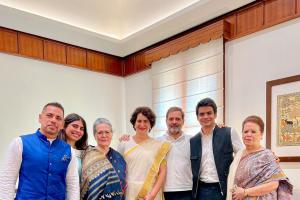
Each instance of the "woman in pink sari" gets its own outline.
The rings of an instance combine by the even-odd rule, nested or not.
[[[235,157],[233,162],[231,165],[228,180],[227,200],[241,200],[245,199],[250,200],[273,200],[277,199],[282,200],[290,200],[292,197],[292,191],[293,187],[280,167],[276,157],[271,150],[265,148],[260,145],[260,141],[262,138],[262,134],[264,130],[264,124],[262,119],[257,116],[248,116],[243,123],[243,141],[247,149],[240,150]]]

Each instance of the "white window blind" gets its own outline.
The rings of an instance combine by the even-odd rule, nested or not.
[[[151,74],[152,72],[152,100],[153,108],[157,116],[157,123],[152,133],[156,136],[164,134],[167,129],[165,115],[168,109],[173,106],[177,106],[183,108],[185,115],[185,120],[184,131],[188,134],[194,135],[199,131],[200,127],[195,112],[195,107],[199,100],[208,97],[214,99],[218,107],[217,122],[223,122],[223,112],[224,108],[223,101],[224,86],[223,81],[223,53],[223,39],[215,40],[169,57],[152,63]]]

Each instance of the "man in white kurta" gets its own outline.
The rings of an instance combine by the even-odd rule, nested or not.
[[[5,200],[20,199],[25,200],[33,199],[38,200],[43,199],[56,200],[60,199],[79,200],[79,179],[77,169],[76,159],[71,151],[70,146],[63,141],[57,138],[58,131],[63,127],[64,113],[63,107],[58,103],[53,102],[44,106],[39,118],[41,126],[35,133],[21,136],[14,139],[9,148],[7,158],[4,167],[1,168],[0,175],[0,199]],[[18,176],[19,178],[18,189],[15,194],[15,187]]]
[[[166,122],[168,129],[167,133],[161,137],[157,138],[160,140],[170,142],[172,146],[167,156],[167,173],[166,180],[164,188],[164,195],[166,200],[190,200],[192,195],[192,177],[190,155],[190,140],[191,136],[186,134],[182,132],[182,127],[184,123],[184,113],[182,109],[178,107],[172,107],[168,109],[166,116]]]

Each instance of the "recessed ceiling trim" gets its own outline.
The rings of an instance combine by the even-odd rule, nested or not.
[[[164,18],[149,26],[145,25],[145,28],[142,29],[121,40],[116,39],[108,36],[60,22],[33,14],[2,5],[0,5],[0,26],[9,28],[28,33],[40,36],[86,48],[118,56],[123,57],[165,39],[198,25],[202,23],[240,7],[253,1],[254,0],[241,0],[237,1],[225,0],[203,0],[192,4],[169,16]]]

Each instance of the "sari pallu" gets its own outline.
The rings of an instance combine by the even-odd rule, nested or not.
[[[124,198],[124,194],[121,185],[119,177],[113,166],[103,153],[98,150],[94,147],[89,147],[83,154],[82,163],[82,167],[81,190],[81,200],[90,200],[94,199],[100,200],[104,199],[123,200]]]
[[[156,181],[157,176],[161,165],[166,164],[165,158],[170,148],[170,144],[166,142],[161,142],[153,139],[149,139],[136,145],[125,152],[124,155],[127,165],[127,182],[128,186],[126,192],[126,200],[131,200],[144,199],[147,194],[151,192],[152,188]],[[162,188],[158,193],[155,198],[155,200],[159,200],[163,199]]]
[[[119,177],[120,183],[123,190],[124,195],[127,187],[126,180],[126,163],[124,159],[121,154],[112,148],[110,148],[106,156],[107,158],[113,166]]]
[[[292,191],[293,187],[286,176],[283,172],[276,160],[276,158],[272,152],[268,149],[264,149],[257,152],[251,153],[242,157],[244,150],[239,151],[235,157],[233,162],[230,167],[230,171],[228,181],[227,200],[232,200],[232,192],[230,191],[233,187],[235,185],[246,189],[274,181],[279,181],[278,189],[262,196],[253,197],[251,196],[245,198],[245,200],[272,200],[276,199],[283,200],[292,200]]]

